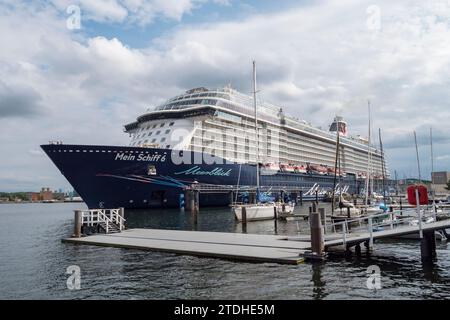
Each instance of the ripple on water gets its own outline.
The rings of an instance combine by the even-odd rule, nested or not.
[[[60,240],[72,233],[73,210],[80,208],[80,204],[23,204],[19,205],[0,205],[0,216],[3,222],[0,226],[0,298],[9,299],[228,299],[433,299],[448,299],[450,295],[450,253],[446,243],[437,243],[438,260],[431,268],[420,263],[420,247],[418,242],[405,240],[380,241],[375,244],[375,251],[369,255],[363,254],[360,258],[331,255],[326,263],[291,266],[266,263],[246,263],[139,250],[62,244]],[[176,210],[152,211],[127,211],[126,216],[129,227],[163,228],[192,230],[192,222],[189,216]],[[241,232],[241,224],[236,224],[229,208],[201,210],[198,222],[198,230],[230,232]],[[67,278],[66,267],[77,264],[81,269],[81,290],[73,291],[67,289],[66,282]],[[375,291],[366,289],[367,268],[372,265],[380,266],[382,289]],[[299,228],[308,227],[303,221],[277,222],[278,234],[296,235]],[[248,224],[247,233],[275,234],[272,220]]]

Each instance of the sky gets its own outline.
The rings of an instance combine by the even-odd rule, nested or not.
[[[399,178],[418,176],[413,131],[417,130],[422,177],[429,177],[431,169],[429,130],[433,127],[434,170],[450,170],[450,22],[450,1],[439,0],[423,1],[380,1],[348,0],[333,1],[205,0],[62,0],[42,1],[0,0],[0,191],[37,190],[44,186],[67,190],[71,186],[38,147],[53,139],[74,144],[127,145],[130,139],[123,131],[123,125],[132,121],[146,110],[195,86],[218,87],[231,83],[234,88],[245,93],[251,93],[251,60],[257,61],[259,97],[282,107],[287,113],[327,129],[335,115],[341,115],[348,121],[350,134],[367,136],[368,119],[367,100],[372,104],[373,135],[378,137],[378,127],[382,130],[383,144],[391,172],[397,171]]]

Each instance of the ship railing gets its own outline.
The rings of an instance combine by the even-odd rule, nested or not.
[[[125,224],[126,220],[123,216],[123,208],[116,209],[97,209],[81,210],[81,217],[82,225],[93,227],[104,222],[106,234],[112,230],[116,230],[121,231],[125,229]]]

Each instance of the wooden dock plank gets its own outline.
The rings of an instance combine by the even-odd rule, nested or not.
[[[235,260],[239,260],[259,262],[269,262],[287,264],[298,264],[304,260],[299,256],[310,245],[301,242],[282,240],[286,238],[279,236],[210,232],[145,229],[131,229],[120,233],[95,235],[79,238],[73,238],[63,239],[64,242],[93,245],[152,250],[198,256],[223,258]]]
[[[206,257],[226,258],[226,259],[257,262],[269,262],[287,264],[297,264],[303,261],[301,257],[310,248],[309,235],[296,236],[292,237],[276,235],[266,235],[197,231],[190,231],[151,229],[129,229],[120,233],[106,234],[98,234],[85,237],[63,239],[64,242],[91,245],[141,249],[175,253]],[[373,232],[373,239],[390,238],[408,234],[419,233],[419,226],[411,226],[403,225],[396,228]],[[370,233],[366,231],[356,232],[346,234],[345,244],[356,244],[370,239]],[[342,234],[334,233],[325,235],[325,248],[344,244]],[[421,225],[423,231],[450,228],[450,219]]]
[[[188,242],[196,242],[248,246],[272,247],[298,249],[306,249],[310,247],[308,243],[288,241],[288,236],[276,235],[248,234],[200,231],[169,230],[161,229],[133,229],[131,230],[126,230],[122,233],[110,234],[110,236],[115,237],[140,238],[166,240]]]

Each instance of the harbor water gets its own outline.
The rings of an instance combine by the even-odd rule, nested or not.
[[[82,203],[56,203],[52,204],[0,204],[0,299],[446,299],[450,298],[450,248],[446,242],[437,242],[437,261],[431,266],[420,263],[420,242],[412,240],[387,240],[376,242],[374,252],[367,254],[364,249],[361,257],[332,254],[324,263],[305,263],[295,266],[266,263],[246,263],[217,259],[203,258],[140,250],[63,244],[60,239],[70,236],[73,230],[73,210],[84,208]],[[126,211],[127,227],[132,228],[154,228],[232,232],[242,232],[242,224],[236,223],[230,208],[201,208],[196,228],[188,213],[177,210]],[[278,221],[276,231],[274,221],[248,222],[247,233],[296,235],[299,229],[307,228],[307,222],[301,219],[297,221]],[[69,266],[80,267],[81,286],[80,290],[69,290],[66,282],[69,276],[66,271]],[[380,270],[379,283],[381,287],[375,290],[367,285],[369,275],[367,271],[374,266]],[[298,210],[308,211],[306,205]]]

